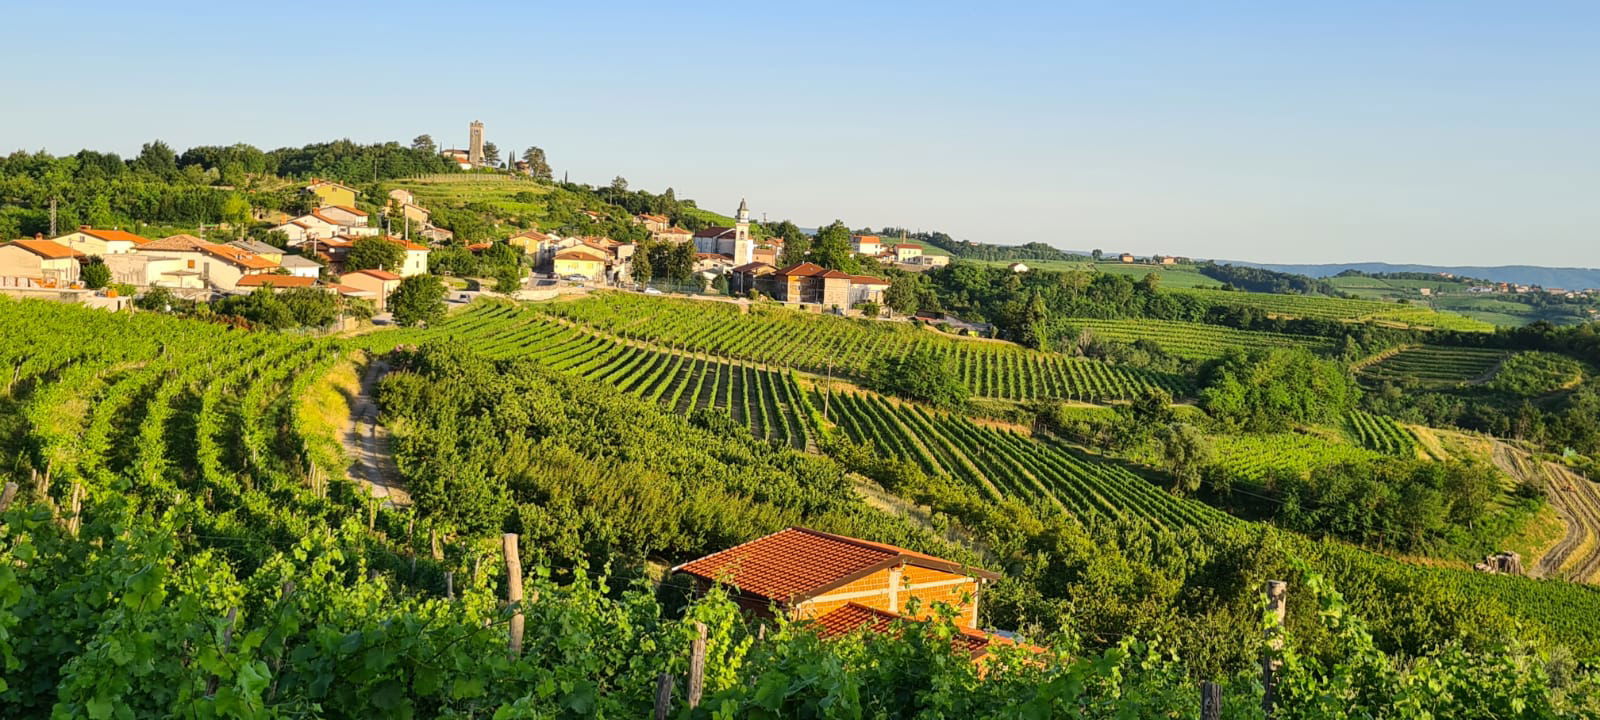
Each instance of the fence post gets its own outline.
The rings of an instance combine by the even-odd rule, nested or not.
[[[1264,591],[1266,597],[1268,611],[1275,621],[1266,631],[1266,650],[1262,659],[1263,686],[1264,690],[1262,704],[1265,715],[1270,720],[1274,715],[1273,711],[1276,698],[1276,677],[1281,665],[1280,655],[1284,645],[1283,635],[1286,616],[1286,582],[1273,580],[1266,583]]]
[[[654,711],[654,720],[666,720],[670,712],[671,700],[674,682],[671,673],[661,673],[657,678]]]
[[[4,512],[8,510],[13,501],[18,490],[18,486],[16,482],[6,482],[2,493],[0,491],[0,512]]]
[[[78,537],[81,526],[81,519],[82,501],[84,493],[84,488],[80,483],[74,482],[72,491],[70,504],[72,515],[68,525],[69,532],[74,537]]]
[[[689,672],[687,701],[691,709],[698,707],[703,693],[704,669],[707,635],[707,629],[704,623],[698,622],[694,623],[696,634],[692,644]]]
[[[1215,682],[1205,681],[1200,684],[1201,698],[1201,720],[1221,720],[1221,687]]]
[[[522,646],[524,627],[524,617],[521,605],[523,598],[522,575],[518,545],[518,535],[514,533],[505,533],[502,538],[504,555],[507,568],[507,600],[514,610],[510,623],[510,652],[513,658],[519,657]]]

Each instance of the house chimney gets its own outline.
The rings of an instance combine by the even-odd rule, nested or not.
[[[92,228],[88,225],[80,225],[79,228],[80,231],[86,231]]]
[[[34,239],[38,240],[42,240],[45,238],[44,237],[43,233],[36,233]]]

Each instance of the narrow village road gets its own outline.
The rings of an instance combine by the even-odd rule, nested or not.
[[[343,441],[345,453],[351,460],[349,477],[367,487],[369,492],[386,507],[410,506],[411,498],[401,482],[397,468],[389,452],[389,439],[387,431],[379,422],[379,410],[376,400],[377,384],[390,368],[383,359],[374,359],[367,367],[360,381],[360,391],[350,404],[350,414]]]

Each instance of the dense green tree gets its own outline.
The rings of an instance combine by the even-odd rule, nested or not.
[[[446,312],[445,300],[448,291],[440,279],[432,275],[415,275],[404,279],[388,299],[387,304],[396,324],[407,327],[423,324],[433,324],[443,319]]]
[[[520,265],[499,265],[494,268],[493,275],[495,282],[495,292],[510,295],[520,290],[524,276],[524,272]]]
[[[630,264],[631,279],[642,286],[647,284],[654,278],[654,271],[652,258],[654,254],[654,244],[647,242],[638,247]]]
[[[947,409],[956,409],[965,406],[970,391],[961,380],[952,362],[946,357],[931,349],[916,349],[901,355],[883,355],[874,359],[868,370],[870,386],[877,391]]]
[[[1214,453],[1210,441],[1201,429],[1185,422],[1160,426],[1154,434],[1162,466],[1168,473],[1172,481],[1169,489],[1176,494],[1193,494],[1200,486],[1204,469],[1210,464]]]
[[[1298,424],[1334,424],[1355,406],[1362,392],[1344,366],[1317,357],[1305,349],[1274,348],[1247,352],[1234,351],[1207,366],[1202,375],[1203,388],[1199,395],[1200,404],[1213,416],[1233,426],[1251,431],[1280,431]]]
[[[438,149],[434,141],[429,134],[423,134],[414,138],[411,142],[411,149],[419,152],[431,154],[436,154]]]
[[[170,146],[161,140],[156,140],[143,145],[139,154],[131,163],[134,168],[167,179],[178,176],[177,156]]]
[[[814,245],[811,250],[811,261],[823,267],[851,274],[859,274],[860,264],[852,249],[850,229],[838,219],[817,233]]]
[[[493,167],[498,167],[501,160],[499,147],[493,142],[485,142],[482,147],[483,159],[484,163]]]
[[[100,289],[105,287],[112,281],[112,274],[109,268],[100,257],[91,257],[82,263],[80,279],[87,288],[94,289]]]
[[[553,176],[553,171],[547,160],[544,149],[536,147],[529,147],[523,154],[522,158],[529,166],[529,173],[534,179],[549,181]],[[670,197],[671,189],[669,188],[666,194]]]
[[[479,258],[465,248],[457,245],[435,248],[429,255],[429,272],[436,275],[456,277],[470,277],[479,273]]]
[[[324,328],[333,325],[341,310],[340,298],[336,293],[332,293],[320,288],[303,287],[286,289],[278,294],[278,298],[287,308],[299,327]]]
[[[884,293],[884,302],[891,310],[902,315],[912,315],[919,309],[920,303],[915,279],[909,276],[901,276],[892,280],[890,286]]]
[[[348,271],[367,269],[380,269],[393,272],[402,267],[405,259],[405,248],[399,244],[377,236],[358,238],[352,245],[344,261],[344,268]]]

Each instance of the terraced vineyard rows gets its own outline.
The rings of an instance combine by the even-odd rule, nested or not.
[[[305,385],[326,370],[339,356],[336,342],[228,329],[222,326],[142,313],[131,317],[49,303],[0,301],[0,334],[13,340],[0,354],[13,366],[13,397],[21,400],[24,426],[6,440],[8,452],[21,453],[33,466],[51,469],[48,491],[64,507],[76,487],[89,494],[137,492],[153,513],[187,498],[198,498],[215,513],[194,519],[192,529],[199,541],[226,549],[234,537],[270,535],[292,545],[303,522],[331,511],[327,496],[308,492],[305,439],[293,417],[293,403]]]
[[[1345,423],[1347,432],[1357,444],[1372,451],[1387,455],[1406,457],[1415,455],[1417,442],[1415,437],[1410,431],[1388,416],[1376,415],[1360,411],[1353,411],[1346,416]]]
[[[1260,482],[1270,474],[1278,472],[1304,473],[1318,467],[1334,464],[1372,459],[1377,454],[1361,447],[1339,443],[1309,435],[1285,432],[1265,435],[1223,435],[1212,438],[1217,463],[1236,478],[1248,482]]]
[[[860,379],[873,359],[881,355],[903,353],[915,348],[929,348],[950,358],[975,396],[1016,400],[1054,398],[1087,401],[1130,399],[1146,388],[1160,387],[1177,396],[1192,395],[1193,385],[1183,377],[1027,350],[1010,344],[954,339],[920,330],[910,324],[847,319],[772,307],[752,306],[747,313],[732,303],[657,298],[623,293],[598,293],[583,300],[542,305],[540,310],[628,338],[736,359]]]
[[[1364,378],[1375,381],[1394,380],[1413,380],[1430,384],[1454,384],[1478,381],[1490,374],[1506,355],[1503,351],[1489,349],[1449,347],[1425,345],[1402,350],[1362,369],[1361,374]]]
[[[804,423],[801,393],[789,373],[695,354],[655,350],[601,335],[558,322],[545,315],[500,304],[483,304],[453,316],[432,330],[410,331],[405,342],[416,342],[432,337],[449,337],[493,358],[530,358],[567,372],[661,403],[684,415],[708,406],[724,410],[758,437],[803,450],[810,439]]]
[[[1377,301],[1281,294],[1240,292],[1195,288],[1174,288],[1166,292],[1187,294],[1217,305],[1252,307],[1277,316],[1352,321],[1367,321],[1420,328],[1486,332],[1493,332],[1494,325],[1452,313],[1439,312],[1427,307]]]
[[[1028,438],[1013,432],[977,425],[959,416],[896,403],[871,394],[833,393],[831,397],[813,396],[813,407],[828,407],[829,419],[853,441],[874,446],[881,452],[914,461],[929,473],[945,475],[967,483],[993,499],[1009,498],[1087,518],[1149,523],[1171,529],[1229,522],[1233,519],[1201,503],[1174,498],[1139,476],[1112,463],[1088,458],[1068,449]]]
[[[1066,322],[1106,339],[1124,343],[1148,340],[1158,343],[1163,350],[1176,357],[1201,360],[1218,357],[1235,348],[1247,350],[1277,347],[1302,347],[1315,352],[1325,351],[1333,345],[1329,339],[1314,336],[1248,331],[1211,324],[1145,319],[1113,319],[1073,318]]]

